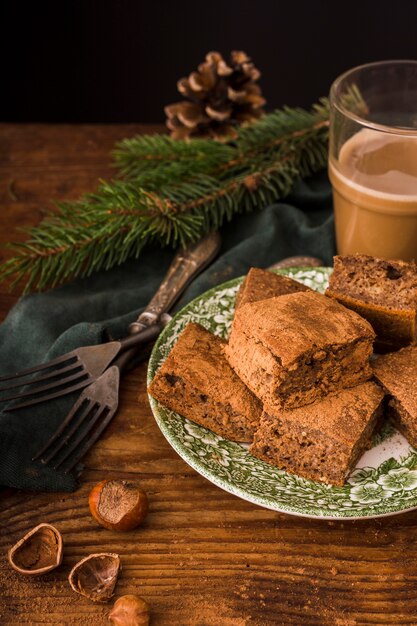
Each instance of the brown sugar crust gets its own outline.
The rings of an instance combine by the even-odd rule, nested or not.
[[[417,346],[411,346],[402,349],[397,352],[382,356],[375,360],[372,365],[376,379],[381,383],[390,397],[387,410],[388,416],[398,429],[407,439],[412,446],[417,447]]]
[[[326,291],[326,295],[336,299],[347,307],[357,312],[371,323],[377,335],[378,347],[384,351],[401,347],[417,341],[417,267],[415,263],[398,260],[389,260],[379,259],[366,255],[334,256],[334,270],[329,280],[329,287]]]
[[[292,408],[313,402],[325,395],[340,388],[353,386],[370,378],[371,370],[368,361],[372,348],[374,333],[370,325],[358,315],[323,295],[312,291],[286,295],[243,305],[236,313],[229,343],[225,350],[229,362],[248,387],[264,402],[282,408]]]
[[[255,429],[259,423],[262,407],[258,399],[248,390],[229,365],[223,353],[224,341],[196,323],[190,323],[185,328],[165,361],[156,374],[148,390],[150,395],[166,406],[191,420],[212,430],[222,436],[235,441],[248,442],[252,440]]]
[[[265,270],[257,268],[251,268],[239,289],[236,299],[235,310],[249,302],[255,302],[269,298],[302,291],[311,291],[311,289],[299,282],[288,277]]]
[[[277,411],[273,408],[266,406],[253,442],[249,450],[255,456],[285,470],[316,481],[342,486],[348,475],[367,446],[377,421],[382,411],[382,401],[385,394],[378,385],[372,382],[367,382],[353,388],[342,390],[310,405],[286,411]]]

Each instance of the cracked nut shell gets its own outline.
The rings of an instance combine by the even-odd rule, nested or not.
[[[52,525],[46,523],[42,523],[32,529],[11,548],[8,553],[8,559],[11,566],[17,571],[23,574],[30,575],[39,575],[51,571],[60,565],[62,561],[63,551],[63,544],[62,537],[58,530]]]
[[[149,606],[143,599],[135,595],[129,594],[121,597],[116,601],[109,615],[109,620],[116,626],[149,626],[150,618]]]
[[[122,532],[132,530],[141,524],[148,512],[148,499],[146,493],[140,488],[136,482],[127,480],[104,480],[96,485],[89,494],[89,503],[90,511],[95,520],[102,526],[107,529]]]
[[[71,571],[68,579],[71,586],[74,591],[90,599],[95,602],[105,602],[110,599],[113,595],[121,565],[119,556],[114,553],[98,553],[89,555],[78,562]]]

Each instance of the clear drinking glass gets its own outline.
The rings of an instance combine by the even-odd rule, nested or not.
[[[348,71],[335,80],[330,91],[330,122],[329,175],[333,190],[337,248],[339,254],[363,253],[385,258],[411,260],[417,260],[417,61],[399,60],[367,64]]]

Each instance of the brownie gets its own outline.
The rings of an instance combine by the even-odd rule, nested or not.
[[[376,349],[382,352],[391,351],[417,342],[417,267],[416,263],[397,260],[386,260],[358,254],[346,256],[335,256],[334,261],[334,270],[329,280],[329,286],[325,294],[334,298],[347,307],[357,312],[371,323],[377,336]]]
[[[253,438],[254,431],[258,424],[262,411],[262,407],[259,401],[242,382],[229,365],[224,355],[223,348],[225,342],[198,324],[189,323],[183,331],[165,361],[157,372],[148,390],[150,395],[167,407],[226,438],[241,442],[250,442]]]
[[[389,399],[386,414],[396,427],[406,438],[411,445],[417,448],[417,347],[412,346],[401,349],[397,352],[381,356],[372,363],[375,377],[383,386],[389,395]]]
[[[342,486],[359,458],[367,447],[376,423],[382,411],[383,390],[376,384],[370,381],[352,388],[339,391],[318,402],[291,410],[277,411],[273,408],[266,406],[252,444],[249,449],[253,455],[282,469],[306,478],[335,485]]]
[[[236,299],[235,310],[249,302],[254,302],[282,295],[303,291],[311,291],[311,289],[305,285],[284,275],[276,274],[269,271],[257,268],[251,268],[240,287]]]
[[[312,291],[285,295],[244,305],[237,310],[228,344],[224,349],[230,364],[246,385],[265,403],[278,408],[293,408],[311,403],[331,392],[366,381],[372,374],[369,362],[374,334],[371,325],[357,314],[347,309],[334,300],[316,292]]]

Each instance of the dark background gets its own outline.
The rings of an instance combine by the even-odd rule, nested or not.
[[[0,53],[1,75],[0,121],[98,122],[163,122],[163,106],[179,99],[176,89],[176,81],[197,67],[209,50],[218,50],[226,55],[233,49],[242,49],[248,53],[262,72],[261,85],[270,109],[286,104],[306,107],[328,92],[330,84],[338,74],[354,65],[376,60],[417,57],[417,4],[415,0],[344,2],[325,1],[233,0],[218,1],[142,0],[28,2],[3,0],[0,10],[1,24]]]

